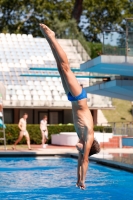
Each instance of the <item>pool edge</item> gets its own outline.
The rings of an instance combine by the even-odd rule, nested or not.
[[[54,153],[45,153],[29,152],[0,152],[0,158],[7,157],[38,157],[42,156],[41,157],[49,156],[53,157],[51,156],[69,157],[77,159],[78,157],[78,153],[65,152],[61,153],[62,152],[56,153],[58,152]],[[119,162],[111,160],[103,159],[101,158],[91,157],[88,159],[92,162],[96,162],[96,163],[110,167],[119,169],[131,172],[133,173],[133,166],[129,164]]]

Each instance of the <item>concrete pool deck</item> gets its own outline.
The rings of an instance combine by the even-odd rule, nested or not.
[[[78,152],[76,148],[74,147],[62,146],[48,145],[45,149],[41,148],[41,145],[32,145],[32,150],[28,150],[27,147],[27,145],[18,145],[16,150],[12,150],[12,146],[11,145],[7,145],[7,150],[5,151],[3,146],[0,146],[0,158],[3,157],[26,157],[49,156],[64,156],[76,158],[78,157]],[[100,164],[125,170],[132,172],[133,172],[133,148],[119,148],[117,149],[101,149],[100,153],[90,157],[90,161],[96,162]]]

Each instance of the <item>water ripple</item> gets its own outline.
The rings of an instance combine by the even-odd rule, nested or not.
[[[77,160],[69,158],[44,159],[26,158],[2,158],[0,161],[0,200],[57,200],[68,200],[70,199],[75,200],[79,199],[86,200],[132,200],[133,198],[132,190],[133,174],[127,172],[101,166],[94,163],[90,163],[89,169],[89,173],[87,175],[87,179],[86,183],[87,189],[83,191],[75,187],[76,179],[76,172]]]

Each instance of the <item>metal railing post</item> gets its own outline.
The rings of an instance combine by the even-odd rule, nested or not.
[[[126,50],[125,54],[126,52],[126,58],[128,55],[128,23],[126,19],[126,47],[125,52]]]

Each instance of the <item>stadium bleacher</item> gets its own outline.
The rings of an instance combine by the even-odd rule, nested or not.
[[[4,101],[4,108],[19,107],[33,107],[31,106],[40,107],[55,107],[62,108],[60,107],[70,108],[72,104],[68,101],[61,82],[61,78],[53,77],[52,78],[52,74],[58,74],[58,71],[36,71],[36,74],[39,73],[50,75],[51,77],[24,77],[19,75],[24,73],[28,74],[30,72],[29,68],[36,67],[57,68],[55,60],[48,43],[45,38],[35,38],[31,35],[22,34],[8,34],[1,33],[0,36],[0,81],[5,85],[6,89],[6,98]],[[80,63],[84,62],[81,55],[80,55],[70,39],[58,39],[60,44],[66,52],[68,59],[70,63],[70,67],[80,69]],[[88,94],[88,105],[93,108],[107,108],[112,106],[111,99],[106,97],[97,96]],[[89,79],[81,78],[77,80],[85,87],[89,85]],[[75,72],[76,74],[85,75],[85,72]]]

